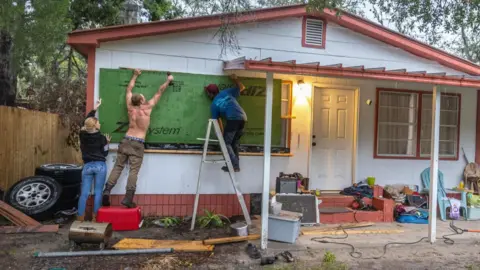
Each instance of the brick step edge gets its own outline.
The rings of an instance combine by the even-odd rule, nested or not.
[[[320,224],[333,224],[345,223],[368,222],[394,222],[393,212],[390,214],[380,210],[375,211],[354,211],[346,213],[320,213]]]

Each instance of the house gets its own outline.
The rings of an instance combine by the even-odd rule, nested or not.
[[[186,73],[220,75],[234,72],[243,77],[267,78],[267,87],[273,79],[282,79],[282,105],[283,139],[290,153],[271,153],[270,188],[274,189],[276,176],[281,172],[298,172],[310,178],[310,188],[336,192],[369,176],[374,176],[378,185],[402,183],[421,186],[420,173],[430,165],[432,129],[432,98],[440,95],[441,111],[439,134],[439,168],[444,174],[446,187],[459,185],[466,162],[462,153],[470,160],[480,162],[479,110],[480,66],[412,39],[352,14],[344,13],[339,17],[329,9],[317,16],[308,15],[304,4],[258,10],[236,18],[239,50],[220,56],[220,47],[215,35],[223,20],[217,15],[84,30],[71,32],[67,42],[88,58],[87,106],[90,110],[99,94],[99,74],[101,68],[128,67]],[[137,199],[146,214],[175,215],[191,214],[201,155],[158,150],[146,150],[137,188]],[[228,175],[212,165],[203,171],[202,182],[200,208],[210,208],[229,216],[242,213],[233,192]],[[236,174],[247,202],[257,197],[251,195],[262,193],[264,154],[241,154],[242,171]],[[122,176],[113,194],[123,194],[126,177]],[[115,155],[108,156],[108,166],[111,170]]]

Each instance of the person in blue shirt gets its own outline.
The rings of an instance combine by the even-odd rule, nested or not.
[[[205,91],[211,100],[212,98],[211,111],[211,119],[218,119],[222,118],[226,120],[226,126],[224,130],[222,121],[219,121],[220,127],[223,131],[223,134],[227,149],[235,172],[240,172],[239,159],[239,141],[244,133],[244,127],[247,120],[247,116],[245,112],[238,102],[237,99],[245,88],[245,87],[239,80],[237,76],[234,74],[230,76],[236,87],[226,89],[220,92],[218,86],[214,84],[211,84],[205,87]],[[225,166],[221,169],[228,172],[227,166]]]

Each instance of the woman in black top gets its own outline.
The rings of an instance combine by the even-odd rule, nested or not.
[[[78,220],[83,222],[85,213],[86,204],[91,188],[93,182],[94,184],[94,202],[93,221],[95,221],[98,210],[101,206],[102,193],[106,178],[107,171],[105,161],[108,154],[108,145],[110,141],[110,137],[108,134],[104,136],[100,132],[100,124],[98,120],[95,116],[96,111],[101,104],[101,99],[97,101],[97,102],[93,110],[89,112],[80,133],[80,146],[84,163],[82,174],[82,178],[81,195],[78,204]]]

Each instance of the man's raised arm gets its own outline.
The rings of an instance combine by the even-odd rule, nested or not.
[[[232,81],[234,81],[240,92],[241,92],[246,89],[245,88],[245,87],[242,82],[240,82],[236,74],[232,74],[230,77]]]
[[[141,70],[139,69],[135,69],[131,79],[128,86],[126,90],[126,101],[127,107],[129,107],[131,106],[132,90],[134,88],[136,81],[136,80],[141,73]]]
[[[169,85],[174,79],[174,77],[168,73],[167,74],[168,76],[166,82],[161,85],[160,86],[156,94],[149,100],[148,104],[153,107],[154,106],[157,104],[161,97],[164,92]]]

